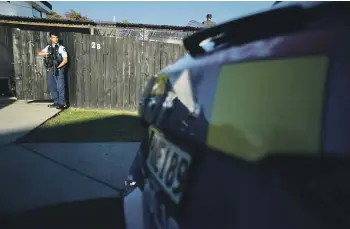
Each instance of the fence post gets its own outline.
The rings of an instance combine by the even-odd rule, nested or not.
[[[94,35],[94,27],[92,25],[90,28],[90,35]]]

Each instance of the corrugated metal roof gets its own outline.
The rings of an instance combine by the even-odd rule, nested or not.
[[[110,22],[102,22],[86,21],[88,22],[80,21],[76,21],[64,19],[47,19],[26,17],[12,16],[4,15],[0,15],[0,23],[11,24],[22,24],[40,26],[68,27],[83,28],[87,28],[93,26],[113,27],[134,28],[139,28],[160,29],[171,30],[192,31],[196,31],[199,29],[188,26],[180,26],[162,25],[142,24]]]

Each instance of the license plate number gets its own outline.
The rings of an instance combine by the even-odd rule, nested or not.
[[[171,199],[176,205],[180,202],[185,183],[183,178],[185,177],[192,160],[191,155],[185,152],[168,141],[159,133],[155,132],[152,138],[150,146],[150,150],[149,155],[147,161],[147,165],[152,175],[163,188],[166,193]]]

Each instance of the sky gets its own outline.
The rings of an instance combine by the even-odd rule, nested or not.
[[[271,7],[274,1],[262,1],[251,2],[244,1],[228,2],[226,1],[222,2],[218,1],[204,2],[196,1],[192,2],[188,1],[187,2],[181,1],[174,2],[166,1],[162,2],[158,1],[142,1],[138,2],[132,1],[120,1],[116,2],[104,1],[90,1],[86,2],[72,1],[50,1],[53,7],[53,10],[62,15],[68,10],[73,9],[96,21],[113,21],[114,15],[118,23],[125,19],[132,23],[150,24],[167,25],[186,26],[190,20],[195,20],[200,22],[204,21],[207,14],[209,13],[213,15],[212,21],[219,23],[249,14],[267,9]]]

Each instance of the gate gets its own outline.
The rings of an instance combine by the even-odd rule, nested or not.
[[[12,43],[11,28],[7,27],[0,27],[0,54],[1,52],[0,59],[0,96],[15,96],[13,89],[14,89],[14,71],[13,64],[12,47]]]

